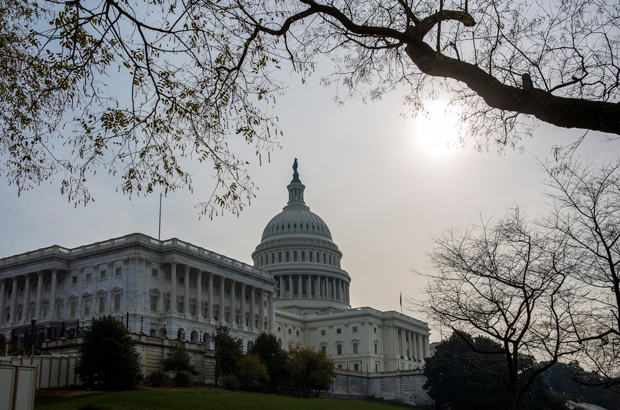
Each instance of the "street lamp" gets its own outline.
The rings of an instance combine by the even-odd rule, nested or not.
[[[37,322],[36,317],[33,317],[31,321],[31,336],[32,348],[32,352],[34,352],[35,340],[35,323]]]
[[[164,337],[167,337],[167,333],[166,326],[167,323],[165,319],[163,322],[164,330]]]
[[[45,331],[46,341],[49,341],[50,334],[49,336],[50,330],[50,325],[48,324],[47,323],[45,327],[46,331],[46,333]]]
[[[143,322],[144,318],[142,315],[140,318],[140,334],[143,334]]]

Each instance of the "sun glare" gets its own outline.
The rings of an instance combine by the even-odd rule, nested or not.
[[[416,149],[421,149],[424,153],[435,156],[443,156],[454,151],[458,146],[458,116],[456,113],[446,109],[446,105],[440,102],[431,102],[426,107],[427,113],[420,113],[415,119],[413,123],[414,142]]]

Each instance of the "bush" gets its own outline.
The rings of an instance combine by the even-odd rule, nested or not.
[[[231,391],[235,391],[239,389],[241,385],[237,378],[232,374],[226,374],[222,379],[222,386],[226,389]]]
[[[192,374],[188,371],[184,370],[176,372],[173,380],[178,387],[187,387],[191,379]]]
[[[191,364],[191,360],[189,355],[187,352],[183,343],[178,343],[170,346],[169,352],[167,358],[161,361],[162,366],[162,370],[168,372],[173,372],[186,371],[194,375],[198,375],[199,373],[195,367]]]
[[[237,365],[237,376],[241,385],[245,389],[249,389],[254,388],[257,384],[262,385],[266,383],[269,379],[269,377],[266,365],[262,363],[258,355],[247,354]]]
[[[155,387],[161,387],[165,382],[168,378],[168,374],[162,370],[158,370],[153,372],[149,375],[150,386]]]
[[[110,391],[126,390],[133,389],[142,379],[140,360],[140,355],[135,349],[135,345],[123,323],[111,316],[105,316],[93,320],[90,328],[85,330],[83,334],[83,343],[79,348],[79,357],[75,372],[86,387],[92,387]]]

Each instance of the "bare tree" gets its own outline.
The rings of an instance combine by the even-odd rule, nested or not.
[[[531,228],[516,207],[495,223],[485,222],[464,232],[452,229],[434,238],[434,249],[429,255],[433,269],[428,286],[429,304],[424,309],[433,320],[461,335],[466,342],[470,340],[467,334],[487,337],[499,344],[500,348],[489,350],[481,349],[470,342],[470,347],[477,353],[504,355],[507,395],[511,409],[518,409],[520,401],[538,375],[553,365],[561,357],[572,354],[579,349],[577,343],[570,343],[570,307],[574,302],[575,290],[570,281],[574,268],[566,243],[560,238],[546,234],[543,230]],[[530,373],[523,377],[521,361],[535,357],[538,362]]]
[[[581,362],[604,378],[602,384],[607,387],[620,387],[620,170],[620,160],[606,163],[591,163],[584,165],[574,162],[568,163],[561,169],[547,167],[550,177],[546,194],[553,202],[552,216],[545,222],[547,227],[562,233],[567,239],[576,268],[574,275],[582,285],[583,292],[581,296],[584,302],[571,307],[572,325],[575,337],[583,346]]]
[[[352,96],[377,99],[392,89],[409,87],[407,101],[413,112],[424,110],[424,98],[445,88],[462,111],[462,143],[471,140],[482,150],[495,140],[499,148],[519,145],[521,136],[530,132],[532,117],[561,127],[620,134],[618,28],[620,5],[602,0],[531,1],[521,0],[329,0],[256,1],[252,0],[135,0],[63,1],[5,0],[0,7],[0,136],[1,173],[23,191],[59,173],[64,174],[62,187],[72,201],[89,201],[86,179],[90,174],[101,170],[120,175],[125,193],[149,193],[159,186],[170,189],[192,185],[182,159],[189,156],[213,164],[218,188],[202,209],[209,214],[224,207],[236,213],[252,195],[252,183],[244,171],[247,159],[235,157],[227,144],[237,137],[254,145],[260,161],[280,131],[272,107],[283,86],[277,73],[287,65],[305,77],[325,55],[337,66],[323,81],[343,85],[340,101]]]

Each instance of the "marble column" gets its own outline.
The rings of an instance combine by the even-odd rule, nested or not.
[[[58,269],[54,268],[50,271],[52,271],[51,285],[50,300],[50,309],[51,317],[55,318],[56,316],[56,294],[58,278]]]
[[[25,277],[24,299],[23,306],[23,319],[25,323],[29,322],[30,318],[29,314],[30,312],[30,301],[31,283],[31,279],[30,274],[26,274]]]
[[[255,294],[256,288],[252,285],[250,288],[250,328],[253,329],[255,328]]]
[[[176,262],[171,262],[171,278],[170,301],[170,312],[177,312],[177,279],[176,270],[177,266]]]
[[[208,273],[208,309],[207,316],[210,321],[213,319],[213,313],[214,315],[213,306],[213,284],[214,276],[212,273]]]
[[[246,320],[245,322],[246,316],[245,293],[245,291],[246,286],[245,283],[241,282],[240,283],[240,323],[242,327],[246,327]]]
[[[221,323],[225,323],[225,278],[221,276],[220,275],[219,292],[220,299],[219,304],[219,318]]]
[[[307,276],[306,289],[306,297],[310,298],[311,296],[312,291],[311,290],[311,275],[309,275]]]
[[[202,272],[199,270],[197,270],[196,275],[196,316],[199,320],[202,316]]]
[[[283,296],[283,282],[281,274],[278,278],[279,287],[278,292],[279,297],[282,298]]]
[[[235,300],[236,286],[236,282],[235,280],[231,280],[230,290],[230,294],[229,315],[230,323],[235,324],[236,305]]]
[[[261,330],[265,330],[264,327],[264,290],[260,289],[259,290],[259,329]]]
[[[300,273],[298,276],[298,295],[297,295],[300,299],[302,296],[302,276]]]
[[[269,301],[269,332],[273,333],[274,329],[275,319],[275,296],[272,292],[272,294],[270,294],[268,299]]]
[[[291,298],[293,297],[293,290],[292,275],[289,274],[288,277],[289,288],[289,292],[288,297]],[[251,302],[254,303],[254,301]],[[253,318],[252,320],[254,320]]]
[[[42,306],[42,301],[44,282],[43,283],[44,278],[44,274],[43,271],[37,271],[38,279],[37,285],[36,308],[35,307],[36,312],[35,314],[37,318],[37,320],[41,320],[42,316],[41,308]]]
[[[12,279],[12,292],[10,312],[10,323],[14,325],[17,320],[17,309],[18,289],[18,285],[19,277],[15,275]]]
[[[181,269],[184,275],[184,291],[183,308],[183,312],[185,315],[189,314],[189,308],[190,296],[189,298],[190,290],[189,292],[190,286],[190,270],[187,266],[183,266]]]
[[[6,285],[6,281],[4,280],[0,280],[0,324],[4,324],[3,323],[5,319],[5,303]]]

